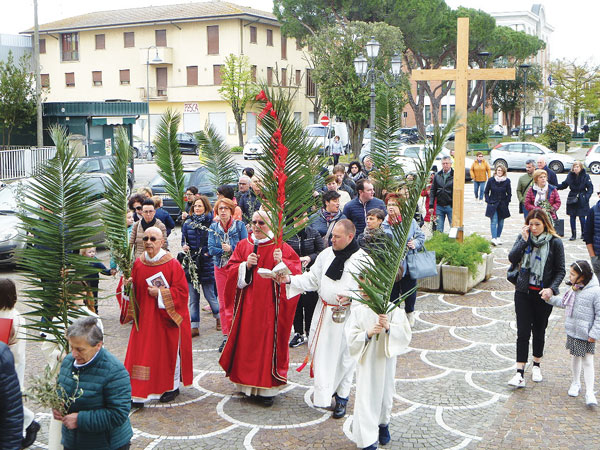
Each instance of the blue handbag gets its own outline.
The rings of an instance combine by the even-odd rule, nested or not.
[[[438,275],[436,261],[436,256],[434,251],[427,251],[424,245],[421,250],[409,250],[406,256],[407,265],[410,277],[416,280],[429,277],[436,276]]]

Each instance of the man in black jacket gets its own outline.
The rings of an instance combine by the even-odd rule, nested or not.
[[[549,168],[543,156],[540,156],[537,160],[537,168],[546,171],[548,176],[548,183],[554,187],[558,186],[557,176],[555,172]]]
[[[23,437],[23,422],[24,418],[20,384],[15,369],[13,356],[9,348],[5,343],[0,341],[0,449],[13,450],[20,450]]]
[[[430,191],[429,204],[430,214],[437,214],[437,230],[443,233],[446,216],[450,227],[452,226],[453,187],[454,170],[452,168],[452,159],[448,156],[442,157],[442,169],[435,176]],[[436,210],[433,209],[436,199],[437,201]]]

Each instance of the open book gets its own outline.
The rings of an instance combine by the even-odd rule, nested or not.
[[[272,270],[264,268],[258,268],[257,272],[260,277],[264,278],[269,278],[273,279],[277,276],[282,274],[285,275],[291,275],[291,272],[284,262],[281,262],[275,266]]]

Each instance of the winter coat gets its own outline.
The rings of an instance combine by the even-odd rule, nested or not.
[[[343,179],[341,186],[339,186],[338,190],[346,191],[349,195],[351,199],[353,199],[357,196],[356,185],[352,178],[351,178],[346,174]]]
[[[566,274],[564,248],[561,239],[557,237],[553,237],[548,244],[550,246],[546,264],[543,271],[542,288],[550,288],[556,296],[559,292],[558,288],[562,282]],[[524,241],[521,235],[519,235],[508,255],[510,263],[519,268],[530,241]],[[515,288],[517,292],[528,293],[530,272],[529,270],[519,270],[517,281]]]
[[[451,169],[448,176],[445,178],[442,170],[435,174],[432,185],[431,186],[429,200],[429,209],[433,209],[434,201],[437,200],[437,206],[443,207],[448,206],[452,207],[453,201],[453,191],[454,169]]]
[[[425,235],[419,226],[416,220],[412,218],[411,225],[407,237],[407,242],[413,239],[415,246],[415,251],[420,251],[424,247],[425,239]],[[389,220],[389,216],[386,217],[382,224],[382,228],[388,235],[393,236],[393,234]],[[402,275],[406,274],[407,267],[406,256],[402,262]]]
[[[583,238],[586,244],[592,244],[594,252],[596,256],[600,256],[600,201],[590,209],[586,220],[584,233],[583,234]]]
[[[213,262],[216,267],[222,267],[227,263],[222,260],[223,252],[221,244],[222,242],[226,241],[225,235],[227,235],[232,255],[238,242],[248,237],[248,233],[245,224],[241,221],[232,219],[232,222],[226,234],[223,228],[220,221],[213,222],[209,228],[214,231],[208,234],[208,249],[209,253],[213,258]]]
[[[533,177],[527,173],[526,173],[519,178],[516,190],[518,199],[520,204],[524,204],[526,194],[528,189],[530,188],[533,183]]]
[[[196,262],[197,272],[199,276],[199,280],[201,284],[214,282],[214,273],[213,258],[210,256],[208,247],[209,231],[205,229],[197,228],[193,227],[192,215],[182,224],[182,235],[181,246],[188,245],[193,258]],[[204,227],[210,228],[212,224],[213,214],[209,213],[204,216],[204,220],[199,223]],[[191,282],[188,271],[186,271],[186,278]]]
[[[557,177],[556,173],[552,170],[546,165],[542,170],[546,171],[547,172],[547,176],[548,182],[549,184],[555,187],[558,185]]]
[[[343,211],[338,211],[337,215],[332,219],[328,222],[325,218],[323,211],[322,209],[310,217],[310,221],[311,227],[319,233],[322,238],[324,238],[332,221],[335,225],[339,220],[348,218],[341,212]],[[331,232],[326,245],[327,247],[331,246]]]
[[[491,169],[487,161],[484,159],[480,164],[478,160],[474,161],[470,169],[470,174],[473,181],[481,182],[485,182],[486,180],[490,179],[491,175]]]
[[[167,238],[169,236],[173,228],[175,228],[175,223],[167,211],[161,207],[157,209],[156,208],[155,217],[158,219],[165,225],[167,234]]]
[[[374,198],[363,204],[358,196],[344,206],[343,213],[348,219],[352,221],[356,228],[356,237],[363,232],[366,226],[366,216],[369,211],[376,208],[382,209],[387,214],[387,210],[383,201],[377,198]]]
[[[21,448],[21,443],[23,436],[23,409],[21,389],[15,368],[14,359],[10,349],[4,342],[0,342],[0,449],[17,450]]]
[[[144,251],[144,245],[143,241],[144,231],[142,225],[143,219],[139,221],[134,223],[129,239],[130,245],[133,245],[135,250],[135,259],[142,255]],[[152,226],[159,228],[162,232],[164,241],[162,247],[164,250],[168,250],[167,232],[164,224],[159,219],[155,217],[155,224]]]
[[[247,224],[251,221],[253,213],[259,210],[261,205],[261,201],[254,192],[250,190],[242,195],[239,202],[239,206],[242,212],[242,218],[243,222]]]
[[[569,188],[566,210],[567,215],[572,216],[587,216],[589,209],[589,202],[594,190],[592,182],[589,175],[582,169],[578,176],[573,171],[569,172],[566,179],[556,187],[559,190]],[[576,199],[575,203],[570,203],[571,199]]]
[[[311,260],[306,267],[310,267],[314,262],[319,253],[325,248],[323,240],[319,232],[311,226],[308,226],[294,236],[290,238],[287,242],[299,256],[309,256]]]
[[[499,221],[500,220],[510,217],[509,205],[511,200],[511,186],[510,179],[506,178],[506,180],[499,182],[493,177],[487,181],[484,192],[487,205],[485,216],[491,218],[497,212]]]
[[[552,218],[557,219],[556,213],[559,209],[561,205],[561,201],[556,187],[548,183],[547,199],[552,207],[553,207]],[[532,185],[528,190],[525,197],[525,201],[524,206],[525,210],[529,212],[534,209],[541,209],[540,207],[534,205],[536,194],[534,190]]]
[[[600,286],[595,275],[585,287],[579,291],[575,291],[575,299],[573,305],[572,315],[569,317],[565,317],[565,327],[567,335],[574,338],[587,341],[590,337],[597,340],[600,340]],[[558,307],[565,308],[562,302],[562,295],[555,295],[548,300],[548,303]]]
[[[130,377],[123,364],[113,355],[102,347],[94,358],[85,366],[78,368],[74,366],[75,360],[71,354],[65,357],[59,372],[58,382],[70,397],[77,388],[77,382],[73,375],[79,375],[79,387],[82,391],[81,396],[71,404],[68,413],[78,412],[77,421],[77,428],[71,430],[62,425],[62,445],[67,448],[93,450],[91,449],[113,450],[123,446],[130,442],[133,434],[128,416],[130,411],[131,393]]]

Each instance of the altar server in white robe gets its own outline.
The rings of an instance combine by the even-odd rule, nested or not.
[[[352,383],[356,363],[350,356],[344,334],[344,329],[348,319],[341,323],[337,323],[332,320],[332,309],[342,304],[349,304],[347,311],[351,317],[351,312],[356,305],[350,302],[349,297],[356,295],[358,285],[353,275],[358,275],[368,256],[358,245],[355,239],[356,229],[352,222],[343,218],[334,227],[331,234],[332,245],[320,253],[309,272],[291,277],[283,276],[278,281],[286,283],[287,295],[290,298],[303,292],[318,291],[320,298],[315,310],[309,334],[309,355],[312,359],[311,368],[311,377],[314,373],[314,392],[313,401],[315,406],[327,408],[331,406],[331,398],[335,396],[334,418],[345,417],[346,406]]]
[[[378,315],[362,304],[353,309],[345,331],[350,354],[357,361],[356,378],[356,389],[352,430],[353,439],[359,448],[375,450],[378,443],[384,445],[390,442],[389,426],[395,388],[394,380],[398,355],[406,352],[411,339],[411,328],[403,308],[396,308],[386,315]]]

